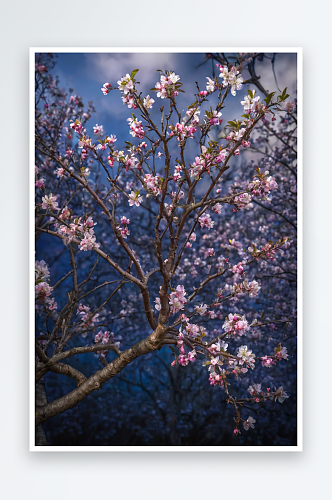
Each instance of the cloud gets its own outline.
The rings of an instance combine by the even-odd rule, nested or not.
[[[175,65],[177,54],[165,53],[104,53],[92,54],[85,54],[86,66],[86,70],[94,80],[104,82],[109,81],[114,85],[121,77],[137,68],[140,70],[136,77],[145,87],[148,83],[151,87],[151,82],[156,82],[159,78],[156,69],[171,69]]]

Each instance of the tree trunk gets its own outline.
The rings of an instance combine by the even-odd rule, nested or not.
[[[42,406],[47,404],[47,398],[46,394],[44,376],[36,383],[35,396],[36,402],[36,406]],[[48,446],[47,440],[42,424],[41,424],[36,427],[35,432],[35,446]]]

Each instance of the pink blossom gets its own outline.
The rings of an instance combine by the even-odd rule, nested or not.
[[[35,187],[44,188],[45,188],[45,180],[44,178],[40,178],[39,180],[37,179],[35,183]]]
[[[205,78],[209,81],[207,81],[206,90],[209,92],[214,92],[217,88],[215,81],[208,77]]]
[[[106,95],[111,91],[112,87],[113,86],[109,83],[104,83],[102,88],[101,89],[104,95]]]
[[[200,315],[202,316],[207,313],[208,305],[206,304],[202,304],[199,306],[195,306],[195,313]]]
[[[261,356],[262,366],[264,367],[271,368],[272,366],[276,364],[274,360],[270,357],[266,356],[262,357]]]
[[[244,269],[242,265],[242,262],[239,262],[239,263],[233,266],[232,268],[232,272],[235,274],[244,274]]]
[[[170,296],[169,297],[170,310],[170,314],[174,314],[179,311],[182,310],[187,302],[187,300],[185,297],[186,293],[184,288],[182,285],[178,285],[175,291],[171,292]]]
[[[148,109],[152,108],[152,104],[153,105],[155,101],[148,95],[143,99],[143,104],[146,109]]]
[[[104,133],[103,126],[101,125],[96,124],[93,128],[94,134],[96,134],[103,135]]]
[[[61,167],[59,167],[55,172],[58,178],[60,178],[64,177],[65,173],[65,169]]]
[[[59,210],[58,205],[57,201],[56,203],[57,196],[53,196],[52,193],[48,196],[49,195],[44,195],[46,196],[42,197],[42,208],[45,209],[55,210]]]
[[[163,99],[172,97],[176,97],[178,95],[178,91],[176,89],[175,84],[179,81],[180,77],[173,72],[165,75],[161,75],[160,80],[160,82],[155,83],[155,88],[157,92],[157,97],[159,97]]]
[[[53,288],[49,286],[49,284],[45,282],[40,282],[42,283],[38,283],[35,287],[36,297],[41,300],[44,300],[51,295]]]
[[[206,227],[209,229],[210,229],[214,226],[214,222],[209,214],[204,214],[198,218],[201,228]]]
[[[129,196],[129,201],[128,199],[129,206],[135,206],[139,207],[143,199],[143,197],[139,195],[139,191],[136,192],[132,191],[131,192]]]
[[[257,420],[253,419],[250,415],[247,420],[243,422],[243,426],[245,430],[249,430],[249,428],[255,429],[254,428],[254,424],[256,421]]]
[[[132,80],[131,79],[129,74],[126,74],[126,76],[121,78],[117,83],[119,87],[118,87],[125,95],[132,91],[134,88],[134,84]]]
[[[144,129],[143,131],[142,121],[138,121],[135,117],[135,119],[131,118],[128,118],[127,121],[129,122],[130,126],[130,134],[134,137],[136,137],[142,140],[145,134]]]

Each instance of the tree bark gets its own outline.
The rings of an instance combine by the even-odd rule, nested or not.
[[[43,406],[47,404],[47,399],[45,385],[44,376],[36,384],[35,395],[36,407]],[[39,424],[35,430],[35,446],[48,446],[47,440],[42,424]]]
[[[151,335],[133,346],[120,354],[119,357],[114,360],[102,369],[98,371],[86,380],[78,387],[69,393],[49,403],[46,402],[44,405],[36,405],[36,426],[38,426],[43,422],[75,406],[93,391],[101,389],[104,383],[122,371],[122,369],[138,357],[158,349],[167,333],[167,327],[159,324]]]

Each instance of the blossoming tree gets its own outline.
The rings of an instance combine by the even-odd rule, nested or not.
[[[287,90],[268,93],[253,69],[256,54],[238,54],[232,63],[222,54],[207,55],[217,63],[217,76],[209,77],[203,89],[197,84],[197,91],[183,112],[179,104],[182,87],[180,76],[171,71],[162,71],[152,90],[140,89],[137,69],[112,83],[104,83],[101,89],[106,99],[122,99],[131,141],[118,150],[115,130],[104,132],[103,126],[95,124],[92,138],[87,135],[87,124],[95,109],[90,102],[86,113],[81,98],[63,92],[51,75],[52,56],[41,54],[36,56],[36,168],[36,238],[45,243],[50,260],[67,251],[68,267],[54,285],[47,261],[36,259],[35,285],[37,316],[36,349],[36,410],[37,444],[45,444],[41,423],[75,406],[114,377],[121,376],[135,359],[171,349],[174,358],[169,369],[186,371],[189,364],[199,365],[202,374],[233,409],[235,436],[254,427],[257,420],[247,411],[271,401],[282,403],[289,397],[282,384],[267,388],[269,370],[279,364],[283,367],[290,354],[281,340],[295,338],[296,290],[296,103],[288,100]],[[47,401],[43,388],[44,378],[50,372],[72,378],[78,387],[52,401]],[[73,356],[95,352],[101,367],[87,376],[72,363]],[[230,100],[236,100],[242,117],[223,123],[223,110]],[[237,382],[248,381],[245,395],[232,390]],[[249,89],[242,101],[236,93],[244,87]],[[64,291],[58,305],[54,296],[61,287]],[[267,328],[276,333],[267,337],[262,334]],[[258,310],[260,296],[266,312]],[[245,168],[238,158],[248,158]],[[242,75],[249,72],[247,81]]]

